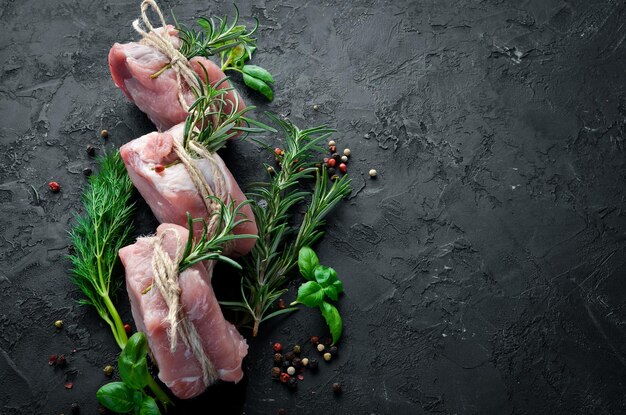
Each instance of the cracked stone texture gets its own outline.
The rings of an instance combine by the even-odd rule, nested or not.
[[[327,235],[317,248],[322,262],[336,268],[346,288],[339,305],[346,324],[339,357],[302,381],[296,394],[270,380],[271,342],[302,343],[309,356],[308,336],[326,333],[319,313],[310,309],[264,325],[244,364],[246,379],[240,385],[219,384],[197,399],[179,403],[171,414],[201,413],[218,403],[226,405],[221,413],[273,414],[282,406],[290,413],[383,414],[616,414],[626,412],[626,287],[623,279],[626,243],[624,133],[626,127],[625,2],[621,0],[459,0],[314,2],[254,0],[238,2],[243,16],[260,18],[259,50],[253,60],[276,76],[276,100],[271,104],[241,87],[248,102],[289,117],[304,127],[327,123],[336,128],[338,146],[352,148],[349,170],[354,182],[354,193],[328,220]],[[147,118],[128,102],[110,80],[106,58],[112,42],[137,39],[129,24],[139,15],[139,1],[1,1],[0,10],[0,161],[0,414],[68,414],[71,402],[79,402],[82,414],[97,414],[96,389],[107,381],[101,368],[115,361],[117,349],[112,337],[93,310],[76,305],[79,295],[68,279],[66,231],[81,208],[82,168],[95,166],[84,150],[89,143],[108,151],[153,129]],[[262,164],[270,159],[250,142],[235,142],[222,153],[241,185],[263,178]],[[233,14],[230,1],[160,1],[182,21],[210,13]],[[140,205],[137,234],[151,233],[156,224],[144,203]],[[228,295],[230,271],[223,267],[216,277],[219,295]],[[48,367],[48,355],[64,352],[70,361],[66,369]],[[117,300],[125,322],[131,319],[127,299],[121,294]],[[50,179],[60,182],[63,191],[52,195],[45,186]],[[329,386],[336,381],[343,383],[343,395],[334,397]],[[60,332],[51,325],[58,318],[67,323]],[[377,181],[366,176],[370,167],[379,170]],[[102,127],[111,131],[108,141],[98,137]],[[66,381],[74,381],[73,390],[63,388]],[[294,286],[285,300],[294,298]]]

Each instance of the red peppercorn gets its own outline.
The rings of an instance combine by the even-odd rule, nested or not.
[[[68,383],[64,383],[66,384],[64,385],[66,389],[72,389],[73,387],[73,383],[71,382],[66,382]]]
[[[156,164],[154,168],[154,171],[157,173],[162,173],[164,171],[165,167],[161,164]]]
[[[326,164],[329,160],[330,159],[326,157],[324,158],[323,159],[324,164]]]
[[[332,145],[333,146],[329,146],[329,149],[331,153],[335,153],[336,151],[336,146]]]
[[[274,152],[276,156],[280,156],[282,154],[282,150],[281,149],[277,147],[278,148],[275,148]]]
[[[347,167],[345,163],[341,163],[339,166],[339,169],[342,173],[346,173],[347,171]]]
[[[304,167],[300,167],[298,170],[298,172],[302,172],[304,169]]]
[[[310,339],[311,344],[315,345],[319,344],[319,337],[317,336],[312,336]]]
[[[62,368],[66,366],[67,361],[64,355],[62,354],[58,357],[57,361],[57,365]]]
[[[57,356],[53,354],[51,355],[50,356],[49,361],[49,365],[52,366],[56,363],[57,359]]]
[[[57,182],[53,181],[51,182],[49,182],[48,185],[49,189],[54,193],[56,193],[60,191],[61,189],[60,185]]]
[[[329,159],[327,163],[327,166],[333,168],[331,167],[335,167],[336,163],[336,160],[334,159]]]
[[[282,345],[278,342],[273,345],[273,348],[276,353],[280,353],[282,350]]]
[[[280,310],[281,308],[281,310],[286,308],[286,305],[284,300],[283,299],[279,299],[277,305]]]
[[[130,324],[126,323],[125,325],[124,323],[124,329],[127,335],[130,335],[132,329]]]
[[[287,383],[289,381],[290,377],[290,375],[286,373],[282,373],[280,376],[280,381],[283,383]]]

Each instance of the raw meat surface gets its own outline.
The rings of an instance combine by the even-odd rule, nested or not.
[[[170,351],[170,341],[167,334],[169,324],[166,319],[168,308],[158,289],[154,287],[145,292],[151,285],[154,277],[151,264],[154,250],[153,237],[138,238],[135,244],[122,248],[119,253],[126,272],[126,283],[131,305],[132,314],[138,330],[142,331],[146,334],[152,356],[159,368],[159,377],[178,398],[187,399],[198,395],[205,390],[201,365],[192,352],[180,339],[175,352]],[[204,352],[213,364],[221,380],[237,382],[244,376],[241,367],[242,359],[246,356],[248,347],[246,342],[233,325],[225,320],[210,283],[213,267],[212,262],[194,265],[180,274],[179,283],[181,290],[181,305],[202,340]],[[157,236],[164,235],[163,248],[172,259],[178,249],[183,250],[189,233],[185,228],[171,224],[161,224],[157,230]]]
[[[161,132],[177,124],[184,122],[187,114],[181,105],[178,98],[178,87],[175,71],[169,68],[155,78],[150,77],[169,63],[168,58],[153,47],[136,42],[121,44],[115,43],[108,54],[109,66],[114,82],[132,102],[148,116]],[[193,69],[206,83],[206,80],[202,66],[206,69],[209,82],[214,85],[226,76],[216,64],[203,57],[194,57],[189,61]],[[226,94],[225,100],[231,103],[238,102],[238,110],[244,109],[245,105],[238,93],[233,89]],[[166,28],[175,47],[180,47],[180,41],[177,30],[169,24]],[[191,104],[194,100],[192,92],[185,88],[185,97],[187,102]],[[230,83],[226,80],[219,88],[231,88]],[[224,112],[231,112],[232,104],[225,105]],[[163,27],[155,30],[163,31]]]
[[[194,218],[209,219],[209,213],[185,166],[181,163],[171,164],[179,160],[173,149],[173,140],[183,141],[184,124],[180,124],[164,132],[152,132],[121,146],[120,153],[132,181],[150,207],[156,218],[162,223],[171,223],[187,227],[187,211]],[[214,154],[214,159],[220,171],[224,174],[227,193],[232,197],[236,204],[243,202],[246,198],[228,169],[218,155]],[[239,211],[250,221],[239,225],[233,230],[237,234],[258,234],[257,228],[250,205],[246,205]],[[255,238],[237,239],[225,253],[235,256],[247,254],[255,244]],[[210,187],[214,187],[214,179],[210,161],[201,159],[196,162]],[[199,236],[203,226],[198,222],[194,228],[194,235]],[[157,163],[167,167],[161,173],[157,173],[154,168]]]

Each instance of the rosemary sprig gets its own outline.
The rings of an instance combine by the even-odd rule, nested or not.
[[[132,214],[134,210],[134,204],[130,202],[133,187],[118,151],[104,156],[99,161],[99,172],[89,178],[89,183],[83,195],[85,214],[76,217],[76,223],[69,234],[75,252],[68,256],[72,264],[72,281],[83,293],[86,298],[79,300],[80,304],[94,306],[101,318],[109,325],[119,347],[123,349],[128,339],[119,315],[111,299],[122,284],[122,279],[113,280],[113,271],[118,259],[118,251],[129,239],[132,228]]]
[[[267,132],[276,132],[275,129],[245,115],[256,107],[252,106],[241,109],[239,107],[239,101],[233,102],[227,99],[227,95],[233,88],[219,88],[229,78],[224,78],[214,85],[201,82],[198,76],[197,87],[191,87],[195,100],[190,107],[185,123],[183,146],[188,149],[188,144],[192,140],[202,145],[210,152],[215,152],[224,146],[229,139],[241,133],[242,138],[251,133],[255,134]],[[209,78],[204,67],[205,79]],[[230,104],[230,110],[226,109]]]
[[[350,179],[344,176],[336,181],[329,188],[326,168],[320,172],[315,166],[314,156],[323,151],[318,144],[327,138],[335,131],[324,126],[301,130],[293,124],[273,117],[286,133],[285,147],[281,162],[281,169],[266,183],[256,184],[251,194],[254,201],[251,205],[259,232],[259,238],[251,253],[243,259],[244,271],[241,285],[242,301],[221,303],[246,314],[248,322],[252,322],[253,335],[257,335],[260,323],[278,315],[296,310],[291,308],[270,312],[272,304],[286,291],[284,286],[297,262],[300,248],[313,244],[323,235],[322,227],[326,215],[336,206],[339,201],[350,193]],[[294,207],[310,196],[311,200],[300,226],[294,226],[291,222]],[[299,187],[302,180],[315,178],[315,185],[312,193]]]
[[[230,25],[228,23],[228,18],[213,17],[209,18],[202,17],[197,20],[197,24],[204,29],[204,32],[197,32],[178,22],[174,15],[173,17],[182,43],[179,51],[189,59],[198,56],[202,56],[207,57],[226,52],[240,45],[242,46],[249,59],[256,48],[256,38],[252,37],[258,27],[258,19],[255,19],[255,25],[252,30],[248,30],[246,26],[238,24],[239,16],[239,10],[235,4],[235,17]]]
[[[205,219],[192,219],[189,213],[187,213],[189,233],[189,236],[181,259],[179,263],[179,271],[181,272],[197,263],[209,260],[220,260],[228,263],[237,269],[241,269],[241,265],[235,261],[223,255],[224,247],[236,239],[257,238],[257,235],[241,234],[233,234],[234,228],[242,223],[250,221],[240,211],[242,207],[250,203],[249,199],[236,206],[234,199],[226,204],[219,198],[212,196],[208,196],[220,205],[220,209],[212,214],[218,217],[216,225],[217,232],[213,235],[208,235],[207,222]],[[194,242],[193,233],[193,224],[200,221],[203,225],[203,231],[200,238]]]
[[[212,56],[220,56],[221,71],[233,71],[241,73],[245,84],[252,89],[257,91],[266,97],[269,101],[273,101],[273,92],[270,86],[274,81],[269,71],[254,65],[246,65],[246,61],[250,60],[257,47],[256,43],[257,39],[253,35],[257,31],[259,23],[255,17],[255,26],[250,30],[244,24],[238,24],[239,18],[239,10],[235,4],[235,17],[232,23],[228,24],[228,18],[213,17],[209,18],[202,17],[197,20],[197,24],[201,27],[203,31],[196,31],[178,22],[173,15],[181,43],[179,51],[188,59],[198,56],[208,58]]]

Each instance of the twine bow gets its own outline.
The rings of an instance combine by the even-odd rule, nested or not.
[[[175,71],[178,87],[178,98],[183,110],[188,111],[190,106],[187,102],[184,95],[183,80],[190,87],[198,87],[198,80],[187,59],[173,44],[167,31],[165,20],[163,15],[160,9],[154,0],[143,0],[141,4],[141,17],[147,31],[142,28],[139,19],[135,20],[132,25],[135,30],[143,37],[142,42],[155,48],[165,55],[170,61],[169,66]],[[150,6],[157,15],[162,25],[162,31],[155,30],[147,15],[147,10]]]

